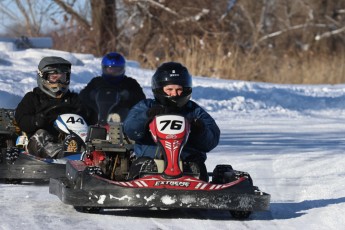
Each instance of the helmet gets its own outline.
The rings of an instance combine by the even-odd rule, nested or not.
[[[56,98],[60,98],[67,92],[69,88],[71,69],[71,63],[63,58],[54,56],[44,57],[40,62],[38,66],[37,82],[38,86],[43,92],[52,97]],[[53,82],[49,80],[49,74],[65,74],[65,77],[63,79]]]
[[[115,83],[119,82],[124,78],[126,61],[124,57],[120,54],[115,52],[112,52],[105,55],[102,60],[102,75],[105,79]]]
[[[164,105],[180,107],[184,106],[188,102],[191,97],[192,91],[192,78],[188,71],[189,70],[180,63],[172,62],[164,63],[158,67],[152,78],[152,89],[155,99],[159,102]],[[175,96],[169,96],[163,91],[163,87],[170,84],[179,85],[183,87],[183,91],[181,95]]]

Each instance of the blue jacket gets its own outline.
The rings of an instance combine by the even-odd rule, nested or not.
[[[205,128],[199,133],[191,132],[188,140],[182,152],[181,157],[183,160],[196,161],[200,160],[205,161],[206,159],[206,153],[212,150],[219,144],[220,132],[219,128],[212,117],[203,109],[193,101],[189,101],[183,108],[183,110],[179,113],[185,117],[188,121],[192,121],[198,119],[202,121]],[[148,129],[148,121],[147,110],[157,103],[154,99],[145,99],[136,104],[130,111],[124,122],[124,131],[128,136],[128,137],[136,142],[134,150],[137,157],[144,157],[157,158],[158,148],[154,142]]]

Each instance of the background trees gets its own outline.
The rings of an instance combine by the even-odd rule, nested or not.
[[[7,0],[0,2],[1,17],[6,18],[7,27],[4,35],[17,36],[50,36],[54,38],[54,48],[73,52],[90,53],[100,56],[110,51],[119,51],[129,59],[138,60],[144,67],[155,68],[162,62],[171,60],[183,62],[193,74],[233,79],[290,83],[342,83],[345,78],[344,56],[345,28],[345,1],[339,0],[190,0],[58,0],[51,1],[41,0],[17,0],[13,3],[21,17],[13,17],[10,11],[5,10]]]

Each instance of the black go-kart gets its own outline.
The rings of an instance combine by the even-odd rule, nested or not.
[[[63,156],[58,159],[46,158],[41,158],[28,153],[26,146],[28,141],[26,135],[21,132],[14,122],[14,110],[10,109],[0,109],[0,143],[1,147],[0,162],[0,179],[5,181],[7,183],[21,183],[22,180],[33,181],[44,180],[49,181],[50,178],[55,177],[60,177],[65,175],[66,159],[80,159],[83,149],[85,150],[85,140],[88,128],[87,124],[82,117],[76,114],[68,113],[62,113],[66,108],[71,109],[69,104],[62,104],[50,107],[41,112],[44,114],[48,114],[53,111],[61,111],[62,114],[58,116],[54,123],[55,126],[60,133],[61,144],[63,144],[64,148]]]
[[[128,179],[129,168],[131,163],[131,153],[133,149],[133,143],[123,134],[121,122],[109,123],[108,129],[98,126],[90,127],[86,143],[86,151],[81,160],[73,160],[67,161],[65,177],[50,179],[49,192],[59,197],[62,202],[73,206],[79,211],[96,213],[103,209],[134,208],[142,208],[153,209],[157,208],[170,209],[205,209],[228,210],[235,219],[247,219],[253,211],[264,211],[269,209],[270,195],[260,190],[255,186],[249,174],[245,172],[234,170],[231,165],[217,165],[213,171],[208,173],[212,180],[204,181],[199,178],[200,170],[191,162],[183,162],[180,158],[181,151],[188,138],[190,127],[188,122],[184,117],[177,115],[159,115],[150,124],[150,131],[154,140],[160,148],[164,155],[163,159],[148,160],[141,166],[138,179]]]

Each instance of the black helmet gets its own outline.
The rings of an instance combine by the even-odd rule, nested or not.
[[[71,63],[63,58],[54,56],[44,57],[40,62],[38,66],[37,83],[39,88],[48,95],[55,98],[60,98],[67,92],[69,88],[71,69]],[[62,73],[66,74],[66,78],[61,81],[55,82],[50,82],[48,76],[53,73],[57,73],[61,74]]]
[[[160,65],[154,74],[152,78],[152,89],[155,99],[162,104],[165,105],[181,107],[187,103],[191,97],[192,91],[192,78],[188,71],[189,70],[180,63],[172,62],[167,62]],[[177,96],[169,96],[163,91],[163,87],[167,85],[171,85],[171,84],[175,85],[179,85],[183,87],[183,91],[181,95]]]

